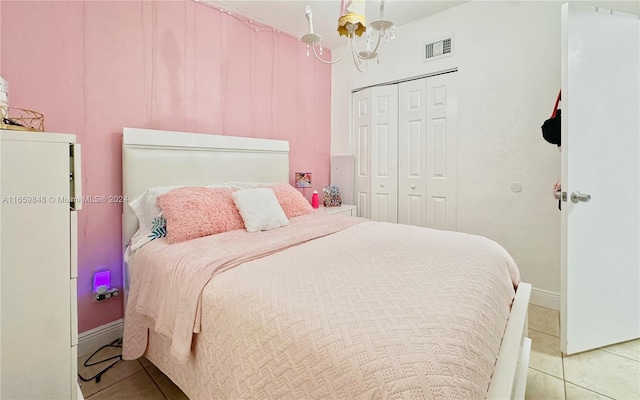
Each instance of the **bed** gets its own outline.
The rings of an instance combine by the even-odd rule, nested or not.
[[[124,269],[125,285],[125,327],[123,355],[126,360],[145,356],[193,399],[313,399],[340,398],[387,399],[524,398],[530,343],[526,335],[527,310],[531,286],[520,280],[516,265],[506,251],[495,242],[480,236],[364,220],[348,216],[307,213],[291,217],[279,228],[258,232],[236,229],[170,244],[165,236],[126,253]],[[246,188],[289,182],[288,142],[283,141],[124,128],[123,135],[123,195],[131,200],[157,187],[229,187],[247,194]],[[127,245],[140,236],[137,217],[128,206],[123,209],[123,244]]]

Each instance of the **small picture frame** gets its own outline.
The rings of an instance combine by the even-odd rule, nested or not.
[[[310,188],[312,187],[311,182],[311,178],[312,174],[308,172],[296,172],[295,175],[295,187],[298,188]]]

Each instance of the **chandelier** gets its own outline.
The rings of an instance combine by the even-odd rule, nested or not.
[[[382,38],[387,43],[395,38],[395,23],[383,19],[384,13],[384,0],[380,3],[380,19],[372,22],[367,27],[364,15],[365,7],[365,0],[342,0],[341,9],[337,30],[341,36],[346,36],[348,41],[344,52],[337,60],[329,61],[320,58],[323,53],[322,35],[313,32],[313,15],[310,6],[306,5],[306,17],[308,21],[309,32],[300,39],[307,44],[307,57],[311,51],[318,60],[326,64],[332,64],[340,62],[350,51],[356,68],[363,73],[370,60],[375,59],[379,64],[378,51]],[[360,37],[365,32],[366,50],[358,51],[355,40],[356,36]]]

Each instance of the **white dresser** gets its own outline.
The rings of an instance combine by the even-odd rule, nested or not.
[[[75,143],[75,135],[0,130],[0,308],[1,312],[0,351],[0,399],[77,399],[79,395],[77,381],[77,211],[81,203],[74,203],[74,197],[80,197],[80,146]]]
[[[353,205],[344,205],[336,207],[325,207],[322,205],[317,209],[316,213],[333,214],[343,214],[353,216],[357,216],[357,206]]]

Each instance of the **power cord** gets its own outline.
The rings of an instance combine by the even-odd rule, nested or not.
[[[120,338],[109,344],[102,346],[87,358],[83,365],[86,367],[97,365],[111,360],[117,360],[90,378],[85,378],[78,373],[78,376],[82,381],[87,382],[91,381],[95,379],[96,383],[99,383],[103,374],[108,370],[116,365],[122,361],[122,354],[120,354],[101,360],[90,363],[91,359],[98,353],[105,348],[110,347],[122,348],[122,339]]]

